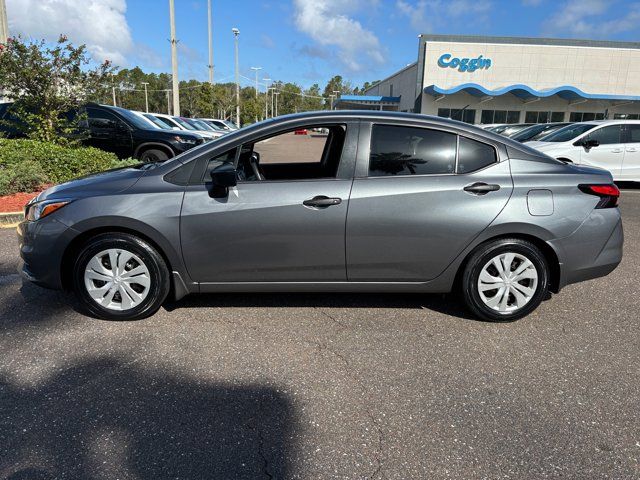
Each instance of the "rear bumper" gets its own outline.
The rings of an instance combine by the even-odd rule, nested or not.
[[[22,222],[17,229],[20,253],[18,272],[23,278],[34,283],[47,288],[62,289],[62,260],[65,249],[75,235],[75,231],[53,218],[46,218],[35,222]]]
[[[568,237],[548,242],[558,254],[560,265],[560,275],[559,288],[572,284],[608,275],[618,266],[622,259],[624,235],[620,214],[618,208],[595,210],[579,228]]]

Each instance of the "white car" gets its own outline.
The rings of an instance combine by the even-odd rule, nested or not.
[[[215,132],[199,130],[195,128],[183,120],[178,117],[173,116],[165,114],[153,113],[152,115],[157,119],[166,124],[173,129],[188,131],[192,133],[196,133],[208,140],[219,138],[221,135]]]
[[[210,118],[201,118],[198,120],[202,120],[212,127],[217,128],[223,131],[227,131],[228,132],[237,130],[239,128],[235,124],[229,121],[225,120],[216,119]]]
[[[632,120],[605,120],[603,121],[583,122],[570,125],[553,132],[539,141],[528,142],[525,144],[555,158],[567,162],[603,168],[611,172],[615,181],[640,181],[640,121]]]

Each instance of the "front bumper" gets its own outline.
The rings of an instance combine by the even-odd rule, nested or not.
[[[20,253],[20,260],[18,268],[18,272],[23,278],[46,288],[62,289],[62,261],[65,250],[77,233],[74,230],[53,218],[45,218],[34,222],[22,221],[17,229]]]
[[[594,210],[581,226],[569,236],[548,242],[558,254],[560,262],[560,275],[559,288],[572,284],[608,275],[618,266],[622,259],[624,238],[621,218],[618,208]]]

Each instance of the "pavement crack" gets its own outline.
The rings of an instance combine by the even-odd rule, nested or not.
[[[264,438],[262,432],[262,430],[255,425],[255,419],[251,418],[247,424],[247,428],[254,432],[258,440],[258,445],[257,452],[262,461],[262,472],[266,478],[271,480],[275,477],[270,473],[269,468],[270,467],[269,462],[264,452]]]

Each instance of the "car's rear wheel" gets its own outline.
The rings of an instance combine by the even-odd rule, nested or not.
[[[537,308],[547,293],[549,280],[549,267],[544,254],[531,242],[515,239],[501,239],[484,244],[475,251],[467,263],[462,277],[462,292],[467,306],[474,314],[482,319],[492,321],[511,321],[524,317]]]
[[[132,235],[121,233],[108,233],[96,236],[87,242],[79,253],[74,268],[74,289],[83,309],[90,315],[107,320],[131,320],[144,318],[153,314],[159,309],[168,294],[170,287],[169,272],[163,257],[148,243]]]
[[[144,151],[140,157],[140,160],[145,163],[150,163],[161,162],[166,160],[170,157],[165,151],[158,149],[150,149],[145,151]]]

